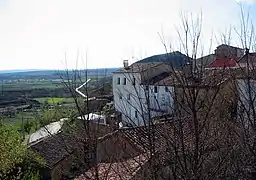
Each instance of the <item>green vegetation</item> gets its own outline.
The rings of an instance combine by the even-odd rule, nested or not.
[[[62,80],[59,73],[53,72],[32,72],[29,73],[0,74],[2,82],[0,86],[0,98],[2,110],[6,110],[0,117],[0,179],[20,179],[24,180],[29,179],[40,179],[39,172],[44,163],[42,159],[35,154],[31,152],[25,142],[27,141],[28,135],[36,131],[47,124],[57,121],[64,117],[68,117],[69,121],[65,121],[65,127],[75,126],[74,120],[79,114],[75,103],[75,99],[71,98],[69,87],[73,89],[86,81],[85,75],[83,78],[74,77],[69,74],[70,81],[68,82],[64,72],[62,72],[63,76]],[[103,92],[98,92],[98,87],[110,81],[111,77],[105,78],[105,69],[100,77],[98,71],[92,72],[94,73],[88,76],[91,80],[87,90],[92,93],[92,97]],[[77,102],[82,109],[84,109],[85,103],[82,97],[78,96]],[[26,109],[17,108],[26,104],[30,105]],[[66,88],[64,82],[68,84]],[[92,91],[97,88],[97,91]]]
[[[7,83],[4,83],[2,87],[1,87],[5,92],[10,91],[14,91],[40,89],[49,89],[64,88],[65,86],[64,82],[65,83],[72,82],[73,85],[77,86],[85,82],[86,80],[86,78],[77,78],[75,83],[73,79],[72,79],[69,81],[64,79],[64,80],[59,79],[55,80],[50,79],[46,80],[38,79],[18,80],[13,80]],[[87,77],[91,79],[91,83],[96,81],[97,80],[93,77]]]
[[[3,91],[16,91],[25,90],[42,89],[40,88],[46,89],[50,89],[61,88],[65,86],[60,82],[54,82],[54,83],[50,81],[36,81],[36,80],[34,81],[27,82],[25,81],[15,82],[3,84]]]
[[[22,143],[23,139],[21,138],[21,134],[17,131],[18,129],[17,128],[10,125],[2,124],[1,122],[0,127],[0,179],[39,179],[39,171],[43,166],[43,160],[39,157],[33,153],[28,150],[27,146]]]
[[[34,98],[34,100],[35,100],[41,103],[41,104],[45,104],[46,103],[52,105],[59,104],[70,103],[74,103],[74,99],[73,98],[69,98],[53,97],[44,97],[40,98]]]

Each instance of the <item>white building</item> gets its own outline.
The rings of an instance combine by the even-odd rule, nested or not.
[[[127,61],[124,61],[124,67],[117,71],[113,73],[113,90],[115,110],[120,112],[122,115],[122,120],[125,125],[127,123],[134,126],[146,125],[149,121],[149,118],[162,115],[172,113],[173,99],[172,95],[174,91],[172,87],[165,87],[164,84],[156,84],[160,81],[170,75],[171,67],[162,62],[142,63],[135,63],[129,66]]]
[[[242,120],[246,123],[250,122],[250,120],[254,121],[256,117],[255,118],[256,114],[253,113],[256,112],[256,80],[255,78],[251,78],[247,79],[246,77],[241,77],[237,79],[237,86],[239,95],[238,104],[238,112],[240,116],[239,118],[243,118]]]
[[[91,121],[97,124],[101,124],[106,125],[106,117],[103,115],[101,115],[93,113],[88,113],[90,114],[85,114],[87,115],[77,117],[77,119],[82,120]]]

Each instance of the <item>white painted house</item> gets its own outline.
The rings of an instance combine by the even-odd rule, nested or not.
[[[249,78],[249,79],[245,77],[241,77],[237,79],[237,86],[239,95],[238,104],[238,112],[240,116],[241,114],[244,122],[245,123],[249,123],[251,119],[253,122],[256,117],[256,114],[253,113],[256,112],[256,79],[254,78]],[[241,117],[241,116],[239,117],[240,119]]]
[[[173,87],[166,87],[163,85],[156,85],[156,81],[157,82],[166,77],[170,75],[171,70],[169,66],[164,63],[160,62],[140,63],[135,63],[129,66],[128,65],[128,61],[124,61],[124,67],[117,71],[113,73],[113,88],[114,102],[115,110],[122,114],[122,120],[124,124],[129,124],[135,126],[139,126],[147,124],[152,117],[168,114],[172,112],[173,100],[172,93],[173,95]]]

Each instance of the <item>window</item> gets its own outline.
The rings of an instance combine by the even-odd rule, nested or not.
[[[169,90],[167,86],[165,86],[165,91],[168,92],[169,92]]]
[[[127,95],[127,100],[130,100],[130,94]]]
[[[138,111],[135,110],[135,118],[138,118]]]
[[[132,85],[135,85],[136,80],[133,76],[133,80]]]
[[[157,93],[158,91],[158,90],[157,86],[154,86],[154,93]]]
[[[126,78],[122,79],[124,80],[123,83],[123,85],[126,85]]]
[[[122,99],[122,95],[119,95],[119,99]]]
[[[117,79],[117,84],[120,85],[120,78]]]

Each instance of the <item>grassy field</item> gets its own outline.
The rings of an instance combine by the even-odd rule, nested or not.
[[[73,98],[69,98],[53,97],[44,97],[40,98],[34,98],[34,99],[43,104],[43,103],[47,102],[49,104],[59,104],[70,103],[74,103],[74,99]]]
[[[31,80],[27,81],[16,81],[9,83],[4,83],[0,88],[4,91],[17,91],[36,89],[49,89],[64,88],[65,86],[63,82],[61,81],[42,80],[41,80]],[[77,79],[75,83],[73,80],[70,80],[70,82],[74,83],[75,86],[78,86],[85,82],[87,80],[84,78],[82,79]],[[90,82],[92,82],[97,81],[93,78],[92,77]],[[64,80],[64,82],[68,82],[68,80]]]
[[[14,91],[18,90],[20,91],[24,90],[37,89],[43,88],[48,89],[53,89],[57,88],[64,87],[62,83],[53,83],[49,81],[39,81],[35,82],[17,82],[9,84],[4,84],[2,88],[3,88],[3,91]]]

